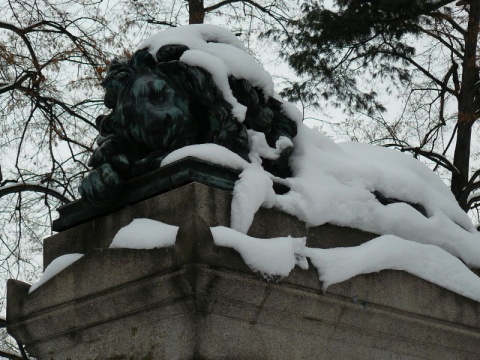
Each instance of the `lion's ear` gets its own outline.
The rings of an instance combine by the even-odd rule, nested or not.
[[[157,62],[160,63],[168,62],[173,61],[178,61],[185,51],[189,50],[190,49],[186,46],[181,44],[168,44],[170,45],[165,45],[161,47],[160,48],[157,52],[156,55]]]
[[[130,60],[130,66],[135,69],[154,68],[156,64],[155,60],[148,50],[150,49],[148,48],[142,48],[144,49],[137,50],[134,54]]]

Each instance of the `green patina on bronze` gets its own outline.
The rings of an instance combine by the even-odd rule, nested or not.
[[[175,150],[188,145],[206,143],[216,143],[236,153],[248,161],[249,146],[247,129],[263,132],[269,145],[273,147],[281,135],[291,139],[297,134],[296,124],[282,112],[281,103],[273,98],[266,100],[262,91],[243,79],[229,78],[230,87],[238,102],[247,107],[245,121],[241,124],[232,114],[232,106],[228,103],[208,72],[201,68],[188,65],[178,60],[189,47],[174,44],[161,47],[156,54],[156,61],[146,48],[138,51],[128,60],[114,60],[102,85],[106,90],[105,105],[112,110],[108,115],[97,117],[97,125],[100,135],[97,141],[98,145],[88,163],[93,169],[82,182],[79,189],[82,199],[95,206],[105,206],[112,202],[123,189],[125,181],[159,168],[161,162],[166,155]],[[262,164],[266,170],[277,176],[286,177],[291,175],[288,163],[292,148],[286,148],[277,160],[264,159]]]

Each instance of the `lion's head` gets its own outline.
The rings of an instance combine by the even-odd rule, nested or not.
[[[105,105],[112,110],[110,114],[98,117],[97,124],[100,135],[97,141],[98,145],[88,164],[94,168],[83,181],[79,189],[82,198],[97,206],[107,204],[115,197],[124,181],[158,168],[162,159],[172,151],[188,145],[206,143],[213,143],[226,147],[248,161],[249,145],[247,129],[263,132],[269,145],[273,146],[282,135],[292,139],[296,134],[296,124],[283,113],[281,103],[273,98],[266,99],[261,89],[252,86],[248,81],[230,76],[228,82],[234,97],[247,108],[244,121],[240,122],[232,115],[232,106],[217,87],[210,73],[200,67],[192,66],[180,61],[180,57],[189,48],[183,44],[163,45],[156,53],[156,58],[146,49],[138,50],[130,60],[114,60],[102,85],[106,90]],[[275,175],[284,177],[289,176],[288,158],[292,148],[287,148],[279,159],[274,161],[265,159],[263,166]]]

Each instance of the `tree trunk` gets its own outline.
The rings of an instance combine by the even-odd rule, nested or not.
[[[204,8],[204,1],[202,0],[190,0],[188,1],[189,7],[189,24],[203,24],[204,22],[205,11]]]
[[[470,151],[472,128],[473,122],[469,122],[464,120],[460,120],[461,115],[459,113],[457,124],[458,125],[456,143],[453,163],[460,173],[452,173],[451,190],[462,208],[467,212],[467,195],[463,191],[468,182],[469,170]]]
[[[451,190],[464,210],[468,210],[466,202],[467,196],[463,191],[468,182],[470,161],[470,150],[472,130],[472,126],[478,117],[475,113],[474,98],[475,100],[475,83],[478,79],[478,68],[476,64],[477,41],[479,32],[480,4],[480,0],[472,0],[470,3],[468,27],[465,36],[465,48],[464,57],[462,65],[462,75],[461,88],[458,99],[458,117],[457,124],[458,126],[453,165],[458,169],[459,174],[452,174]]]

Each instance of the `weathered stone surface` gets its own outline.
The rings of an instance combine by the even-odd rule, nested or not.
[[[74,227],[52,236],[44,240],[44,268],[57,257],[69,253],[85,253],[96,248],[108,248],[113,238],[120,228],[127,225],[135,218],[149,218],[178,226],[194,214],[201,216],[209,226],[230,226],[230,209],[232,197],[231,192],[193,182],[168,192],[118,210],[108,215],[101,216],[89,222]],[[316,247],[356,246],[371,239],[375,236],[355,229],[327,225],[319,227],[307,228],[305,224],[294,217],[279,211],[261,208],[257,213],[248,234],[255,237],[268,238],[290,235],[294,237],[308,236],[309,246]]]
[[[480,355],[480,304],[403,272],[389,271],[359,276],[331,287],[323,295],[316,271],[312,266],[309,270],[294,269],[289,276],[278,283],[264,280],[247,267],[237,251],[214,245],[209,226],[229,224],[231,195],[224,191],[193,183],[104,217],[57,235],[47,240],[45,246],[52,258],[74,246],[72,236],[87,251],[86,255],[33,292],[28,294],[29,285],[11,279],[8,284],[7,317],[8,331],[20,340],[31,354],[41,359],[380,359],[478,359]],[[309,235],[309,247],[354,246],[369,239],[374,235],[331,225],[310,229],[294,218],[274,210],[261,209],[256,216],[250,232],[252,236],[265,237]],[[149,250],[108,249],[109,242],[116,231],[135,217],[144,216],[180,226],[174,247]]]
[[[73,300],[55,304],[44,304],[48,310],[30,309],[29,321],[9,321],[11,334],[29,333],[31,338],[19,338],[30,346],[26,348],[40,358],[67,359],[149,358],[156,359],[302,359],[306,358],[331,359],[353,358],[388,359],[427,358],[431,359],[478,358],[480,336],[477,323],[475,327],[456,324],[446,320],[389,308],[384,303],[393,300],[384,293],[380,301],[363,305],[352,301],[351,297],[332,293],[322,295],[318,289],[304,288],[290,281],[279,284],[265,282],[246,272],[239,272],[215,266],[186,264],[176,271],[148,276],[142,279],[99,291],[96,296],[67,289]],[[104,259],[111,265],[94,270],[114,270],[108,267],[131,263],[130,257],[138,258],[134,250],[101,250]],[[385,287],[401,273],[386,272],[372,276]],[[426,284],[431,288],[421,295],[431,301],[432,284]],[[70,271],[87,270],[86,275],[92,274],[85,266],[75,269],[75,263]],[[46,283],[42,291],[41,297],[51,292]],[[403,297],[411,298],[419,295],[403,291]],[[60,275],[51,282],[63,282]],[[107,259],[116,256],[116,263]],[[133,266],[127,266],[124,270],[131,271]],[[233,258],[225,255],[227,262]],[[444,294],[448,298],[454,294]],[[415,307],[415,299],[410,306]]]
[[[230,220],[230,208],[231,196],[229,192],[224,191],[197,183],[191,183],[161,195],[153,197],[144,201],[121,209],[112,213],[54,235],[44,240],[44,264],[45,268],[54,258],[67,253],[84,253],[96,248],[108,248],[114,236],[119,229],[127,225],[136,218],[149,218],[178,226],[194,214],[201,214],[202,218],[211,226],[223,225],[228,227]]]

